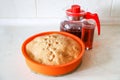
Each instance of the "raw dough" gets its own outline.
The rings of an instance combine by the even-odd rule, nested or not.
[[[67,63],[75,59],[79,54],[81,50],[81,46],[74,40],[72,38],[64,36],[64,35],[53,33],[55,34],[51,34],[37,37],[27,44],[26,48],[27,52],[32,59],[40,63],[48,65],[58,65]]]

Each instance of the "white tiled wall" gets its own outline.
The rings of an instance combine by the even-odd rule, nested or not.
[[[65,13],[65,10],[70,7],[70,5],[74,4],[78,4],[81,5],[82,8],[87,11],[94,12],[92,13],[97,12],[99,14],[100,18],[103,23],[109,23],[113,22],[114,23],[118,23],[120,20],[120,14],[119,16],[120,12],[119,8],[120,6],[120,0],[0,0],[0,19],[4,19],[9,18],[9,19],[13,18],[22,19],[20,18],[29,19],[34,18],[34,19],[38,18],[36,19],[45,18],[58,18],[62,17]]]
[[[111,15],[111,16],[116,17],[120,17],[120,0],[113,0],[112,4]]]
[[[72,6],[73,1],[71,0],[58,0],[60,1],[56,0],[36,0],[37,2],[36,1],[37,5],[37,16],[40,17],[61,17],[64,13],[66,8],[70,6],[71,4]]]
[[[0,18],[11,18],[16,17],[14,18],[19,17],[36,17],[36,13],[35,0],[0,0]]]

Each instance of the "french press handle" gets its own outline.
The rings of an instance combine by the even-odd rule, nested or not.
[[[94,19],[96,22],[98,31],[98,35],[100,35],[100,21],[98,16],[97,13],[91,14],[93,13],[87,12],[86,11],[85,18],[88,19]]]

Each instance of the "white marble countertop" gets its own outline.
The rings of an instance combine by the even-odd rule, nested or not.
[[[59,30],[59,27],[54,25],[49,25],[51,26],[23,26],[0,26],[0,80],[69,80],[67,79],[72,80],[120,80],[120,26],[102,26],[101,35],[102,36],[97,36],[97,31],[95,34],[94,42],[94,46],[92,50],[86,51],[85,50],[85,54],[83,57],[83,61],[81,65],[78,69],[71,73],[63,76],[54,77],[52,76],[47,76],[33,73],[27,66],[25,62],[24,58],[21,52],[21,46],[24,40],[28,37],[34,34],[45,31],[55,30]]]

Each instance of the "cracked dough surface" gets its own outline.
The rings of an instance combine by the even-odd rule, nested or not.
[[[48,65],[58,65],[67,63],[71,61],[76,58],[79,54],[81,50],[81,46],[79,45],[78,44],[76,41],[69,37],[64,36],[64,35],[54,33],[52,34],[46,35],[37,37],[35,38],[30,42],[26,45],[26,49],[29,56],[34,60],[40,63]]]

